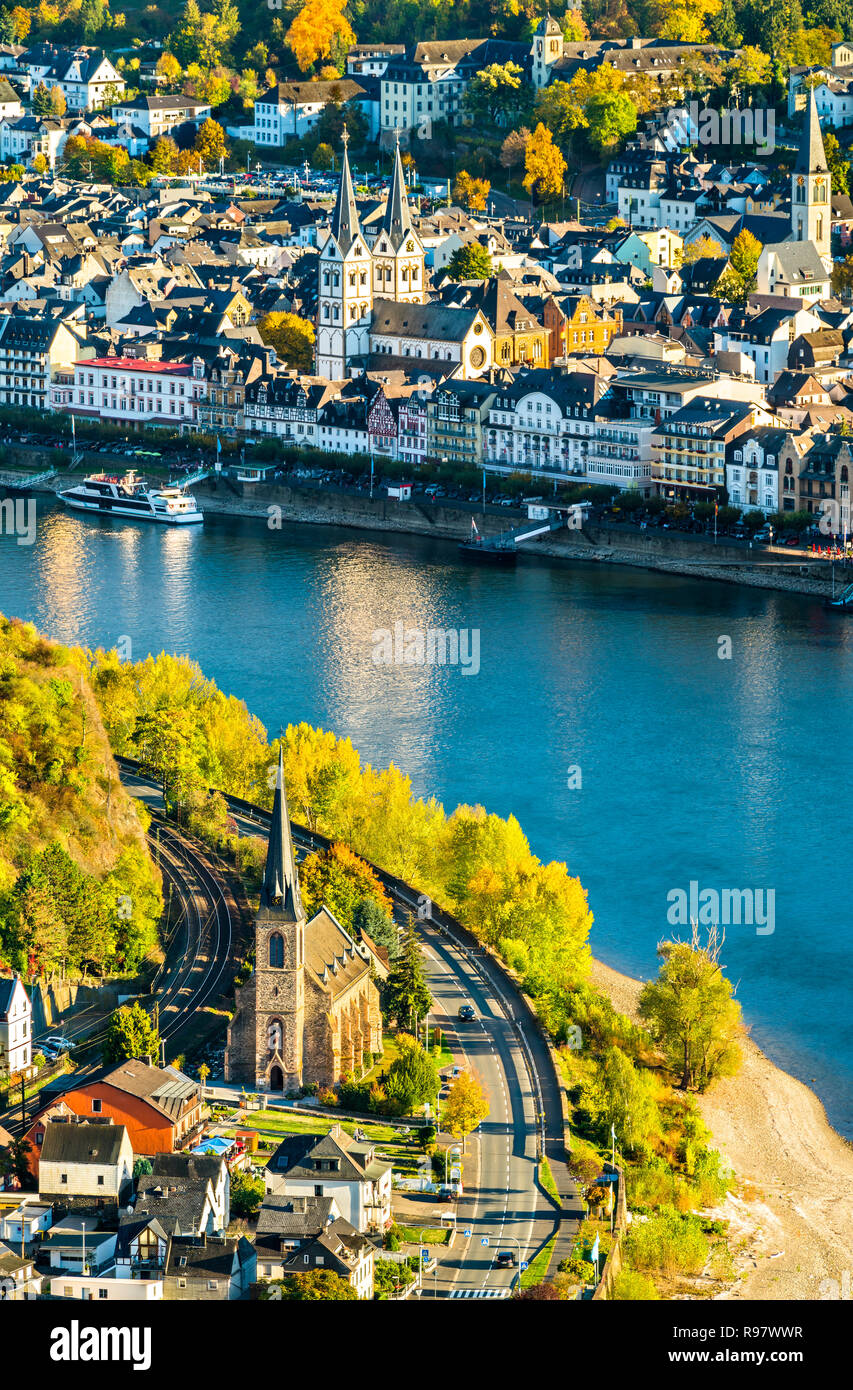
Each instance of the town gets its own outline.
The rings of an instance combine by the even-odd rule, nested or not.
[[[705,589],[809,597],[834,655],[853,611],[853,24],[792,0],[594,1],[559,11],[477,1],[455,16],[421,3],[387,12],[371,0],[178,0],[112,14],[107,0],[0,7],[0,1302],[60,1305],[434,1300],[677,1302],[818,1296],[841,1246],[826,1240],[807,1271],[748,1205],[765,1200],[752,1174],[740,1181],[705,1095],[757,1084],[757,1053],[727,969],[727,927],[768,953],[791,931],[783,887],[708,859],[672,867],[650,915],[658,931],[641,981],[591,958],[592,914],[574,840],[547,842],[554,811],[533,793],[516,820],[517,785],[555,768],[563,805],[604,781],[600,725],[584,745],[581,632],[556,608],[543,636],[520,601],[530,558],[588,565],[594,618],[630,608],[615,565]],[[706,615],[692,587],[678,638],[701,629],[707,639],[688,677],[670,649],[642,651],[638,688],[678,669],[715,717],[726,689],[739,610]],[[604,839],[656,819],[611,745]],[[472,712],[500,651],[524,725],[507,744],[493,692]],[[389,589],[387,553],[360,572],[355,550],[371,530],[413,540]],[[438,682],[450,676],[471,744],[451,752]],[[449,787],[427,787],[424,749],[460,766]],[[743,787],[699,813],[689,839],[728,817]],[[662,718],[655,698],[618,712],[637,732]],[[483,762],[507,760],[507,789],[476,791]],[[749,808],[784,774],[756,772],[750,752]],[[58,1334],[57,1360],[80,1358],[78,1321]],[[458,609],[444,586],[449,553],[466,574]],[[554,669],[557,714],[530,673]],[[196,653],[188,611],[216,637]],[[304,588],[303,552],[328,547]],[[644,864],[665,858],[678,833],[646,850]],[[280,623],[271,594],[296,605]]]

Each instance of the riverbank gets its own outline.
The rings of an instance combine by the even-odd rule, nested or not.
[[[738,1076],[721,1081],[697,1102],[716,1145],[737,1176],[736,1188],[716,1214],[729,1222],[739,1283],[721,1297],[742,1300],[818,1299],[841,1296],[842,1276],[853,1277],[853,1149],[829,1124],[822,1104],[808,1087],[773,1064],[750,1039],[746,1039],[744,1064]],[[635,1019],[641,983],[595,960],[591,979],[620,1011]]]
[[[523,545],[523,554],[557,560],[639,568],[689,579],[705,580],[826,599],[833,594],[831,565],[814,557],[764,547],[750,551],[728,538],[715,545],[705,537],[610,524],[549,533]],[[483,513],[480,507],[451,507],[415,498],[405,503],[382,496],[375,498],[329,489],[279,484],[232,485],[222,477],[196,484],[192,490],[205,515],[252,518],[279,529],[288,524],[334,526],[370,533],[404,534],[458,542],[469,538],[472,511],[482,536],[489,537],[519,524],[519,514],[510,515],[495,507]],[[58,474],[40,481],[35,491],[55,496],[61,490],[79,481],[79,474]],[[29,476],[24,470],[0,471],[0,488],[26,487]],[[844,582],[840,573],[835,577],[839,588]]]

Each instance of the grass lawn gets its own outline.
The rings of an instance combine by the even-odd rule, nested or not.
[[[435,1245],[448,1244],[451,1232],[445,1228],[423,1227],[410,1227],[401,1225],[400,1230],[404,1240],[420,1245]]]
[[[556,1232],[529,1264],[527,1269],[520,1274],[520,1287],[526,1288],[544,1281],[547,1275],[556,1240]]]
[[[539,1164],[539,1179],[542,1186],[552,1199],[556,1202],[558,1206],[562,1205],[558,1190],[547,1158],[542,1157]]]
[[[377,1147],[377,1155],[390,1161],[397,1171],[414,1174],[417,1170],[417,1161],[422,1152],[415,1134],[403,1135],[394,1127],[377,1123],[341,1120],[341,1126],[351,1136],[358,1127]],[[269,1133],[272,1137],[295,1133],[314,1133],[319,1135],[328,1133],[335,1121],[327,1116],[312,1117],[291,1115],[277,1110],[263,1110],[250,1113],[247,1119],[239,1124],[240,1129]],[[221,1131],[228,1137],[234,1137],[235,1131],[235,1117],[231,1116],[223,1123],[228,1126]]]

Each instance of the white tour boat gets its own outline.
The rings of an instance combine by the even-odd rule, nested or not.
[[[203,522],[203,514],[198,508],[195,498],[178,485],[170,485],[160,488],[150,487],[131,470],[122,477],[104,474],[91,475],[80,484],[58,494],[66,506],[109,516],[131,517],[174,525]]]

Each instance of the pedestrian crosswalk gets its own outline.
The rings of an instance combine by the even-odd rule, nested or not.
[[[481,1299],[504,1299],[510,1296],[511,1290],[507,1288],[483,1288],[479,1289],[455,1289],[451,1291],[449,1297],[454,1298]]]

